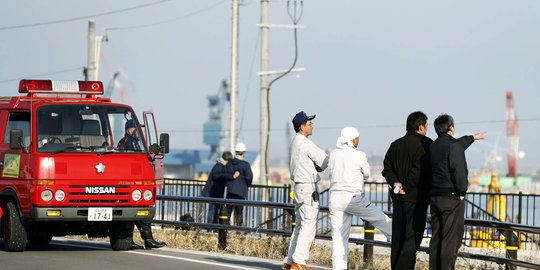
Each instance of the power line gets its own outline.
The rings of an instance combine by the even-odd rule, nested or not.
[[[9,30],[25,28],[35,27],[62,23],[75,21],[92,18],[115,14],[133,10],[147,7],[164,3],[172,0],[161,0],[154,2],[150,3],[116,10],[100,13],[95,14],[63,19],[56,20],[44,22],[34,23],[21,25],[9,26],[0,27],[0,31],[5,30]]]
[[[42,77],[59,74],[71,72],[79,70],[83,71],[84,67],[77,67],[75,68],[55,71],[47,73],[39,74],[35,75],[23,76],[17,78],[2,80],[0,80],[0,83],[6,83],[11,82],[18,81],[22,79],[29,78]]]
[[[260,31],[258,31],[258,35],[256,40],[252,58],[251,61],[249,74],[248,78],[250,78],[246,87],[246,92],[242,106],[241,115],[241,119],[239,128],[239,132],[243,132],[243,126],[245,114],[245,107],[247,103],[247,99],[251,85],[252,80],[253,76],[252,75],[254,68],[254,64],[256,57],[257,49],[259,46],[260,35]]]
[[[116,27],[106,28],[105,31],[107,31],[130,30],[144,28],[159,25],[168,23],[179,20],[184,19],[211,9],[218,6],[227,1],[228,0],[222,0],[222,1],[198,10],[179,16],[165,20],[160,21],[151,23],[138,25],[122,27]]]
[[[374,125],[359,125],[354,127],[360,129],[375,129],[386,128],[405,127],[405,124],[378,124]],[[480,120],[476,121],[472,121],[456,122],[456,125],[486,124],[492,124],[505,123],[507,120]],[[189,129],[181,130],[175,129],[173,130],[163,130],[163,132],[176,133],[202,133],[204,130],[194,129]],[[519,119],[520,122],[533,122],[540,121],[540,116],[535,118],[527,118]],[[316,126],[316,130],[338,130],[343,127],[322,127]],[[243,129],[243,131],[250,132],[257,132],[261,131],[257,128],[252,128],[250,129]],[[271,131],[279,132],[285,130],[285,128],[276,128]],[[227,130],[220,130],[223,131],[229,131]]]

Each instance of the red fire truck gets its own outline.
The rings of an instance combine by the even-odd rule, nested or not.
[[[130,106],[111,102],[109,98],[100,97],[104,91],[102,81],[73,81],[21,80],[18,92],[25,95],[12,97],[0,97],[0,133],[4,135],[0,147],[0,236],[4,241],[5,251],[23,251],[27,246],[48,244],[53,236],[84,235],[91,237],[109,237],[112,250],[128,250],[131,246],[134,221],[153,219],[155,212],[156,189],[162,182],[163,158],[169,147],[168,134],[160,134],[158,139],[154,116],[151,112],[144,112],[141,123]],[[119,142],[125,137],[129,137],[130,147],[119,146]],[[128,135],[128,121],[131,129]]]

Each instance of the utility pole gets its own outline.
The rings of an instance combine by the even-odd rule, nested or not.
[[[260,144],[260,184],[267,184],[268,155],[267,150],[268,150],[269,130],[269,116],[268,112],[269,108],[269,74],[264,74],[260,75],[261,93],[260,99],[261,103],[260,119],[261,123]],[[260,23],[261,35],[261,72],[267,72],[269,69],[269,25],[268,27],[269,19],[269,0],[261,0],[261,19]]]
[[[269,124],[270,120],[269,115],[269,98],[270,84],[269,75],[277,75],[279,76],[291,72],[301,72],[305,70],[304,68],[293,68],[286,70],[281,70],[269,71],[269,31],[270,27],[275,28],[303,28],[303,26],[296,25],[285,25],[269,24],[269,0],[261,0],[261,18],[259,26],[261,33],[261,68],[258,74],[260,76],[261,100],[261,104],[260,120],[261,124],[260,143],[260,184],[270,184],[268,177],[268,155],[269,133]]]
[[[231,73],[231,81],[230,110],[230,149],[233,154],[234,152],[234,148],[237,142],[237,116],[238,74],[238,68],[239,64],[238,55],[239,48],[238,44],[239,32],[239,0],[232,0],[232,30]]]
[[[101,43],[103,36],[96,36],[95,25],[95,20],[89,20],[88,25],[88,59],[87,66],[85,74],[85,80],[95,81],[98,80],[99,68],[99,57],[100,53]]]

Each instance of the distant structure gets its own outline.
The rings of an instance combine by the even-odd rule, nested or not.
[[[221,151],[220,147],[221,143],[221,139],[224,137],[222,133],[222,115],[225,107],[225,103],[230,101],[230,92],[229,85],[226,80],[223,80],[217,94],[207,96],[209,112],[209,120],[204,123],[203,128],[204,133],[203,136],[203,143],[210,146],[210,152],[207,158],[209,160],[213,160],[217,159]]]
[[[506,94],[506,117],[507,139],[507,148],[508,172],[507,176],[516,178],[518,176],[517,171],[517,162],[519,155],[519,136],[518,134],[519,122],[516,115],[515,110],[513,94],[510,90]]]

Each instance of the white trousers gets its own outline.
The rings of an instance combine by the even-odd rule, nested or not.
[[[364,220],[370,222],[375,227],[382,231],[385,236],[390,239],[392,230],[391,219],[372,203],[361,194],[356,194],[344,191],[334,191],[330,193],[329,207],[330,211],[330,219],[332,230],[332,245],[333,249],[332,256],[333,269],[349,269],[347,264],[349,243],[348,243],[352,221],[352,217],[355,215],[360,217]]]
[[[312,194],[315,189],[314,183],[299,183],[294,186],[296,225],[291,237],[287,257],[285,257],[284,262],[290,264],[294,261],[299,264],[305,264],[308,259],[310,248],[316,233],[316,226],[319,209],[319,202],[314,202],[312,199]]]

